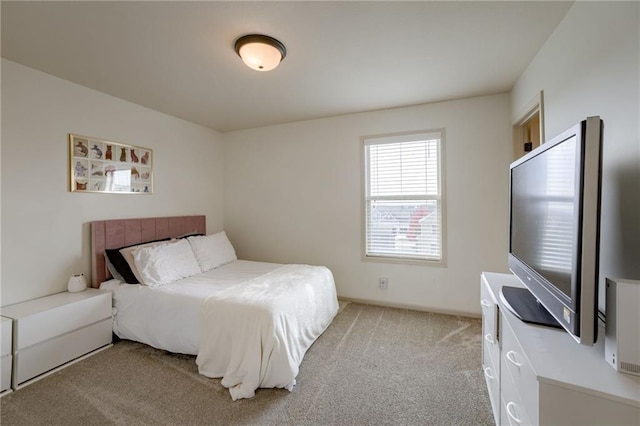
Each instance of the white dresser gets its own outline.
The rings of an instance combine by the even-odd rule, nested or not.
[[[521,321],[507,310],[500,299],[501,286],[523,287],[518,279],[510,274],[485,273],[481,276],[481,302],[483,318],[483,345],[482,362],[496,424],[513,425],[640,425],[640,377],[616,372],[604,359],[604,328],[600,327],[598,342],[595,346],[579,345],[569,334],[562,330],[528,324]]]
[[[13,388],[17,389],[33,379],[82,356],[111,344],[112,338],[112,293],[93,289],[88,289],[77,293],[64,292],[1,308],[1,315],[13,319]]]
[[[1,387],[0,392],[4,392],[10,390],[11,386],[12,364],[12,320],[5,317],[0,317],[0,383]]]
[[[498,342],[499,308],[496,300],[488,285],[482,284],[481,289],[482,327],[482,339],[483,343],[482,360],[482,366],[494,416],[497,420],[500,409],[500,350]]]

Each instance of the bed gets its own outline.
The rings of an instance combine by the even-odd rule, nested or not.
[[[205,216],[170,217],[96,221],[91,223],[92,271],[92,286],[113,291],[114,333],[121,338],[137,341],[166,351],[195,355],[200,374],[214,378],[220,378],[234,400],[253,397],[256,389],[277,387],[292,390],[304,355],[313,342],[325,331],[339,310],[333,276],[325,266],[290,265],[238,260],[224,232],[206,236]],[[135,257],[134,277],[115,267],[114,255],[120,253]]]

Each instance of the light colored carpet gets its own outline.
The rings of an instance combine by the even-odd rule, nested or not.
[[[198,375],[194,356],[172,354],[130,341],[120,341],[110,348],[0,399],[1,425],[84,425],[115,424],[194,425],[199,424],[242,425],[249,424],[272,425],[475,425],[494,424],[481,367],[481,321],[476,319],[350,303],[345,305],[332,324],[307,352],[293,392],[279,389],[258,389],[255,398],[233,402],[218,380]]]

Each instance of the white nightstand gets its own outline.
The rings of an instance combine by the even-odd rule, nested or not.
[[[12,362],[12,320],[4,317],[0,317],[0,392],[3,393],[11,390]]]
[[[64,292],[1,308],[1,315],[13,319],[13,388],[18,389],[34,379],[38,379],[70,362],[111,344],[112,338],[112,293],[93,289],[89,289],[76,293]]]

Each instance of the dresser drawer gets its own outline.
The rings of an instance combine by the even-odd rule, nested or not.
[[[111,293],[104,293],[94,297],[79,299],[75,302],[73,299],[77,293],[65,293],[61,295],[73,300],[69,303],[21,317],[16,320],[16,351],[47,340],[54,336],[59,336],[111,317]]]
[[[501,404],[501,412],[500,423],[503,425],[507,425],[516,426],[537,424],[537,422],[531,422],[529,414],[516,389],[516,385],[507,371],[502,371],[500,387],[501,395],[502,399]]]
[[[482,278],[481,287],[481,295],[482,323],[483,358],[488,355],[492,357],[493,362],[496,366],[499,362],[500,347],[499,342],[499,309],[496,301],[487,283]]]
[[[490,339],[497,342],[498,340],[498,304],[483,277],[481,284],[481,298],[480,302],[482,310],[483,336],[489,335]]]
[[[500,346],[492,333],[483,333],[482,339],[483,341],[483,362],[485,362],[485,358],[490,358],[492,363],[495,365],[498,365],[500,361]]]
[[[112,333],[112,326],[111,317],[90,326],[51,339],[16,352],[15,359],[14,384],[17,385],[70,361],[101,347],[111,343]]]
[[[485,379],[487,386],[494,417],[498,424],[499,420],[498,416],[500,408],[500,376],[498,368],[497,369],[498,364],[494,364],[490,357],[486,357],[482,366]]]
[[[519,411],[525,410],[529,419],[535,424],[538,422],[537,410],[538,404],[538,383],[537,378],[529,362],[509,325],[504,323],[502,329],[501,373],[506,380],[510,379],[513,383],[513,395],[508,396],[513,402],[517,401]],[[506,395],[503,399],[507,400]]]

